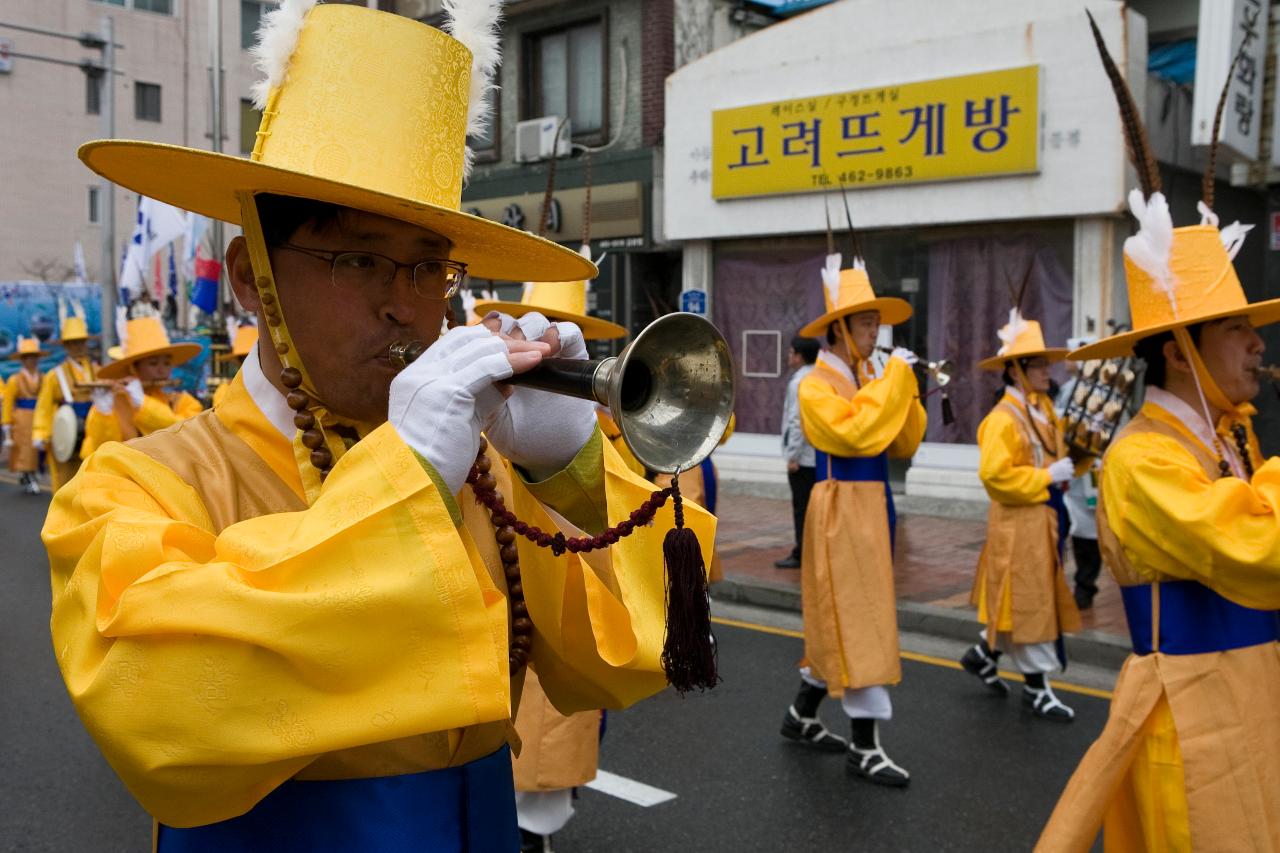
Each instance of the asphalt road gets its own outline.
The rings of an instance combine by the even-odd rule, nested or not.
[[[892,757],[913,774],[909,790],[881,789],[846,775],[843,756],[811,752],[778,736],[778,726],[799,682],[794,668],[803,644],[793,636],[719,625],[723,685],[711,693],[686,697],[666,693],[625,712],[612,713],[602,750],[601,769],[675,794],[676,798],[647,808],[589,788],[581,792],[575,818],[555,840],[558,853],[627,853],[633,851],[1029,851],[1071,771],[1106,719],[1105,699],[1065,692],[1060,695],[1077,710],[1077,721],[1065,726],[1034,719],[1021,711],[1016,693],[1003,701],[989,696],[964,672],[916,659],[904,661],[904,683],[894,690],[895,719],[883,728],[883,740]],[[0,478],[0,575],[6,580],[0,608],[0,848],[15,851],[146,851],[150,844],[150,822],[109,769],[77,719],[59,678],[48,637],[49,588],[46,559],[38,537],[48,498],[29,498]],[[835,703],[826,702],[823,711],[831,728],[845,734],[846,726]]]

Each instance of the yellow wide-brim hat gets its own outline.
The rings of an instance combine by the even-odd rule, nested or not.
[[[97,140],[81,146],[78,156],[96,173],[133,191],[179,207],[234,224],[243,224],[237,193],[274,194],[304,198],[352,208],[419,226],[449,239],[451,259],[466,263],[471,276],[504,280],[572,281],[594,278],[597,268],[575,252],[552,242],[461,211],[469,101],[472,87],[472,54],[463,43],[436,28],[402,16],[351,5],[318,5],[306,11],[277,81],[271,78],[253,153],[248,159],[166,144],[125,140]]]
[[[850,315],[871,311],[878,311],[883,325],[897,325],[909,319],[913,312],[911,305],[904,300],[894,297],[877,297],[873,290],[864,266],[860,260],[855,261],[854,268],[838,270],[838,285],[833,287],[835,270],[830,266],[834,258],[835,269],[839,268],[840,256],[836,254],[828,256],[828,267],[823,272],[824,294],[827,312],[801,329],[798,335],[806,337],[822,337],[831,323]]]
[[[58,343],[63,344],[69,341],[86,340],[90,338],[86,322],[82,317],[72,316],[64,320],[60,329],[60,338]]]
[[[159,317],[144,317],[128,321],[120,358],[100,368],[97,373],[100,378],[110,380],[128,377],[133,363],[141,359],[169,354],[175,366],[191,360],[201,352],[200,345],[193,343],[171,343]]]
[[[1138,234],[1126,240],[1124,259],[1133,331],[1117,334],[1070,352],[1073,361],[1131,356],[1138,341],[1178,328],[1235,316],[1247,317],[1255,328],[1280,321],[1280,298],[1249,304],[1233,266],[1231,246],[1237,249],[1248,229],[1237,224],[1220,230],[1214,223],[1172,228],[1163,194],[1154,193],[1149,201],[1144,201],[1139,190],[1132,191],[1129,202],[1141,226]],[[1143,232],[1157,232],[1164,229],[1171,240],[1156,240],[1154,246],[1168,245],[1167,255],[1151,251],[1152,243]]]
[[[246,357],[256,345],[259,338],[259,333],[256,325],[247,324],[238,327],[229,352],[220,354],[215,357],[223,362],[238,358]]]
[[[20,359],[24,357],[33,356],[42,358],[48,356],[49,352],[41,349],[38,338],[26,338],[18,337],[17,350],[9,357],[12,359]]]
[[[551,321],[575,323],[582,331],[586,340],[612,340],[627,336],[626,328],[618,324],[587,315],[586,310],[588,282],[584,281],[559,283],[526,282],[521,300],[517,303],[495,300],[478,300],[472,310],[482,319],[487,312],[496,311],[518,318],[533,312],[541,313]],[[589,259],[590,249],[585,243],[580,249],[580,254]]]
[[[1011,313],[1010,321],[997,334],[1004,343],[996,355],[983,360],[978,363],[979,368],[986,371],[998,371],[1003,369],[1006,363],[1012,360],[1043,357],[1052,362],[1061,361],[1067,357],[1069,350],[1065,348],[1046,347],[1041,325],[1038,321],[1024,319],[1015,308]]]

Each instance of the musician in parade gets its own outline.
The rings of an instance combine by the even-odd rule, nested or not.
[[[1175,228],[1143,128],[1131,109],[1132,99],[1095,26],[1094,34],[1119,102],[1141,188],[1130,192],[1130,207],[1140,227],[1123,248],[1133,328],[1071,353],[1079,361],[1137,355],[1146,363],[1146,395],[1140,412],[1114,437],[1103,458],[1098,517],[1099,542],[1107,565],[1121,587],[1133,650],[1120,671],[1105,728],[1077,768],[1041,837],[1038,851],[1089,850],[1102,826],[1107,850],[1280,850],[1280,567],[1280,457],[1263,458],[1251,423],[1265,348],[1256,328],[1280,321],[1280,299],[1249,304],[1232,263],[1249,227],[1235,223],[1220,228],[1213,206],[1213,169],[1208,169],[1202,186],[1201,223]]]
[[[978,427],[979,476],[991,500],[986,541],[980,554],[971,599],[984,626],[979,643],[966,652],[960,663],[996,695],[1007,695],[1008,687],[997,671],[997,660],[1004,653],[1024,677],[1022,704],[1039,717],[1065,722],[1072,721],[1075,712],[1055,695],[1047,676],[1065,666],[1063,633],[1080,629],[1080,616],[1065,580],[1062,562],[1069,525],[1062,486],[1074,476],[1076,465],[1067,454],[1062,425],[1050,399],[1050,364],[1065,358],[1066,349],[1046,347],[1040,323],[1026,319],[1015,306],[1006,325],[997,333],[1002,343],[996,355],[978,363],[983,370],[1002,371],[1004,388],[1000,398]]]
[[[228,362],[234,362],[238,371],[245,359],[257,346],[258,332],[257,326],[252,324],[244,324],[238,326],[231,343],[231,349],[227,354],[217,356],[222,360]],[[218,384],[212,399],[212,406],[217,407],[220,402],[224,401],[229,393],[230,379],[226,379]]]
[[[92,385],[97,379],[97,367],[89,357],[89,337],[87,325],[82,315],[71,315],[62,320],[60,342],[66,354],[65,359],[45,376],[35,410],[33,433],[37,448],[46,450],[48,455],[52,489],[56,491],[77,473],[81,461],[80,453],[86,431],[86,420],[89,414],[94,391]],[[59,441],[54,441],[55,430],[65,430],[70,436],[59,436]]]
[[[523,341],[476,326],[441,332],[445,309],[465,273],[496,279],[568,281],[593,278],[595,267],[573,251],[459,210],[468,134],[484,127],[486,94],[497,62],[496,3],[446,3],[445,31],[363,7],[288,0],[266,16],[257,51],[263,119],[251,159],[139,142],[101,141],[81,148],[87,165],[137,192],[242,225],[226,256],[235,296],[265,331],[219,407],[129,444],[105,444],[85,464],[86,473],[55,499],[43,532],[52,563],[54,647],[72,700],[112,766],[155,820],[160,850],[511,850],[519,847],[511,769],[512,719],[528,663],[557,707],[567,712],[629,705],[679,678],[686,687],[713,684],[707,624],[679,622],[667,606],[660,536],[628,537],[648,522],[708,558],[715,520],[631,474],[599,431],[592,404],[501,384],[551,355],[586,355],[581,331],[569,322],[551,326],[539,341]],[[414,339],[431,345],[398,373],[391,346]],[[389,88],[381,75],[351,75],[376,57],[378,67],[394,67],[403,84]],[[668,569],[704,567],[667,556]],[[690,639],[698,660],[671,646]]]
[[[805,525],[801,567],[805,649],[800,688],[782,723],[782,735],[824,750],[846,751],[849,771],[879,785],[907,786],[910,773],[888,757],[880,741],[879,724],[893,717],[889,687],[901,681],[893,566],[895,515],[889,483],[888,458],[913,456],[925,432],[926,418],[913,366],[919,359],[907,349],[897,347],[886,361],[873,360],[880,324],[897,325],[911,318],[911,305],[900,299],[875,296],[862,259],[856,256],[850,269],[840,270],[840,254],[830,254],[821,275],[827,312],[800,330],[800,334],[827,342],[799,389],[800,416],[805,434],[815,448],[816,484],[811,495]],[[826,695],[839,699],[852,727],[850,741],[826,729],[816,713]]]
[[[19,338],[11,358],[19,361],[21,366],[6,382],[0,418],[3,431],[3,444],[9,455],[8,467],[10,472],[19,474],[19,483],[25,494],[38,495],[41,489],[37,476],[40,462],[40,449],[36,446],[33,432],[36,405],[42,385],[42,375],[39,369],[39,361],[50,353],[41,349],[38,338]]]
[[[193,395],[172,387],[172,368],[198,356],[202,348],[196,343],[171,343],[159,316],[148,316],[129,320],[122,335],[121,356],[97,370],[98,380],[106,385],[97,389],[93,397],[93,406],[86,419],[85,437],[81,451],[82,458],[86,458],[106,442],[126,441],[158,431],[199,414],[204,408]]]

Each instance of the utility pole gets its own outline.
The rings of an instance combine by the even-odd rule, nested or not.
[[[220,154],[223,149],[223,94],[222,59],[221,0],[208,0],[209,28],[210,72],[212,151]],[[224,246],[223,223],[214,218],[211,223],[212,256],[221,264]],[[215,315],[218,330],[225,327],[226,304],[223,281],[224,275],[219,275],[218,299]]]
[[[117,273],[114,183],[104,179],[102,183],[101,195],[104,208],[103,237],[100,279],[101,297],[101,323],[102,359],[107,360],[106,351],[115,341],[115,315],[117,280]],[[104,138],[114,138],[116,134],[115,111],[115,51],[113,18],[104,15],[101,22],[103,44],[102,48],[104,71],[102,113]]]

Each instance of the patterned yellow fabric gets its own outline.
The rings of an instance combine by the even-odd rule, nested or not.
[[[313,506],[306,506],[289,442],[266,421],[237,379],[225,404],[167,431],[126,444],[108,443],[85,462],[80,476],[54,498],[43,534],[51,559],[53,644],[68,690],[86,726],[129,789],[156,819],[174,826],[198,825],[240,815],[286,779],[381,775],[430,769],[483,756],[506,740],[512,708],[512,683],[507,664],[508,608],[492,525],[469,494],[458,501],[466,524],[457,529],[434,479],[388,424],[376,429],[338,460]],[[523,541],[519,545],[526,602],[536,627],[532,660],[548,693],[562,710],[625,706],[664,687],[660,664],[665,609],[661,541],[673,518],[669,505],[645,528],[604,554],[554,556]],[[547,490],[606,497],[594,515],[614,525],[645,499],[650,491],[597,436]],[[509,507],[532,525],[582,535],[499,462]],[[715,520],[691,508],[686,517],[709,555]]]

